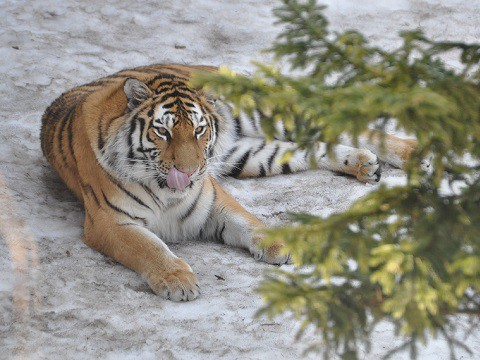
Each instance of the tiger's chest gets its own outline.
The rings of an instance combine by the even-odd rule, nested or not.
[[[159,189],[154,193],[146,207],[136,208],[135,215],[140,218],[144,219],[144,223],[146,227],[157,235],[162,240],[168,242],[178,242],[184,240],[196,239],[209,218],[213,206],[214,196],[213,192],[209,191],[200,183],[196,183],[192,188],[182,192],[173,192],[169,189]]]

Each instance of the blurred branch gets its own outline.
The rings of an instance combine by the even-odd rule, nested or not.
[[[362,34],[355,31],[331,32],[321,6],[314,1],[284,0],[274,12],[283,29],[269,50],[278,59],[286,60],[299,76],[284,74],[277,66],[257,64],[257,71],[249,78],[222,67],[218,74],[197,73],[191,83],[223,97],[235,106],[235,112],[259,110],[263,113],[262,127],[269,140],[275,138],[278,121],[282,123],[287,137],[302,147],[311,151],[319,140],[332,146],[343,133],[355,139],[372,124],[381,127],[390,119],[395,118],[397,126],[418,139],[418,147],[404,168],[408,179],[405,186],[389,188],[381,186],[356,202],[345,212],[324,218],[303,214],[294,216],[295,225],[269,230],[265,244],[283,240],[297,267],[268,277],[259,289],[266,302],[259,313],[272,317],[285,311],[303,322],[302,330],[311,323],[321,334],[321,348],[326,359],[336,353],[347,359],[358,358],[359,343],[368,346],[374,324],[382,320],[391,322],[399,335],[408,340],[398,350],[409,350],[412,358],[416,357],[418,343],[427,341],[428,335],[447,334],[446,341],[452,352],[461,343],[449,336],[452,314],[479,315],[480,305],[476,300],[480,287],[480,126],[480,45],[430,40],[419,30],[400,32],[402,45],[390,52],[370,45]],[[462,68],[455,71],[441,60],[441,56],[452,50],[458,52]],[[432,159],[433,172],[425,172],[420,165],[427,157]]]
[[[12,295],[13,297],[13,303],[17,320],[14,324],[14,329],[18,343],[16,348],[18,352],[15,354],[17,358],[28,358],[30,353],[28,341],[28,337],[30,322],[39,312],[40,302],[40,296],[36,285],[38,281],[38,251],[36,239],[16,210],[16,201],[8,188],[4,177],[0,174],[0,211],[0,236],[6,241],[13,267],[12,269],[16,279]]]

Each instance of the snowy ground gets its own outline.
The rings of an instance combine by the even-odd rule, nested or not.
[[[184,242],[170,245],[174,252],[188,261],[197,274],[202,287],[202,297],[191,303],[172,303],[156,297],[138,275],[89,248],[81,242],[83,215],[81,206],[59,180],[42,156],[38,139],[41,115],[46,106],[66,89],[127,67],[160,62],[225,65],[241,71],[251,70],[250,59],[267,59],[257,52],[268,46],[277,33],[270,10],[278,2],[271,0],[134,1],[0,0],[0,7],[0,213],[0,358],[122,358],[161,359],[246,358],[251,359],[298,358],[313,336],[296,343],[293,338],[296,322],[280,317],[273,321],[252,318],[262,301],[254,291],[268,265],[255,262],[246,252],[217,244]],[[377,44],[390,48],[397,44],[396,32],[421,26],[430,37],[473,42],[480,38],[480,2],[465,0],[394,0],[331,1],[328,13],[335,29],[358,28]],[[322,171],[312,171],[291,176],[247,181],[227,180],[223,184],[249,210],[270,225],[286,222],[286,211],[307,212],[323,215],[345,209],[356,199],[371,190],[374,186],[360,184],[354,179]],[[375,336],[373,351],[364,359],[376,359],[398,343],[387,326],[381,326]],[[438,339],[430,343],[421,355],[421,359],[448,359],[448,351]],[[392,183],[402,182],[401,170],[386,168],[381,181]],[[467,342],[476,354],[473,358],[480,357],[480,336],[472,333]],[[456,65],[454,58],[447,58],[452,65]]]

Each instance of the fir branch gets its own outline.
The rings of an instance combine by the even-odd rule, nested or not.
[[[227,99],[240,111],[260,110],[264,116],[262,127],[270,140],[275,136],[275,122],[283,122],[288,138],[310,151],[319,140],[333,145],[341,134],[348,133],[355,139],[365,129],[375,123],[381,128],[390,118],[396,118],[397,126],[416,136],[420,145],[405,168],[408,181],[405,186],[392,188],[382,186],[356,202],[345,212],[324,218],[303,214],[293,216],[294,224],[267,232],[265,244],[279,240],[284,241],[296,265],[295,270],[268,275],[259,290],[266,302],[258,314],[272,317],[286,311],[302,321],[302,330],[311,325],[320,331],[324,358],[336,352],[345,358],[357,358],[360,345],[368,347],[373,328],[380,321],[391,322],[406,342],[385,356],[390,357],[398,351],[409,350],[412,358],[417,356],[419,342],[438,332],[443,333],[450,349],[464,346],[447,332],[453,314],[479,315],[480,257],[480,45],[430,40],[419,30],[401,32],[402,45],[390,52],[370,45],[360,32],[330,32],[322,7],[314,1],[283,0],[283,4],[273,11],[283,29],[269,50],[276,58],[288,61],[299,76],[291,76],[270,65],[259,64],[253,77],[242,76],[222,67],[218,74],[197,74],[192,83]],[[441,55],[451,51],[457,51],[463,68],[455,71],[441,60]],[[421,171],[420,163],[427,155],[432,157],[433,173]]]

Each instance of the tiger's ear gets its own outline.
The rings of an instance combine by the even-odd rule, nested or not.
[[[217,104],[217,101],[222,100],[222,99],[218,97],[214,97],[212,93],[207,92],[202,89],[198,90],[197,91],[197,92],[199,95],[204,97],[210,105],[211,104],[214,108]]]
[[[143,102],[153,95],[152,91],[148,88],[146,84],[136,79],[131,78],[126,80],[124,87],[124,91],[126,95],[128,103],[126,107],[130,110],[133,110]]]

